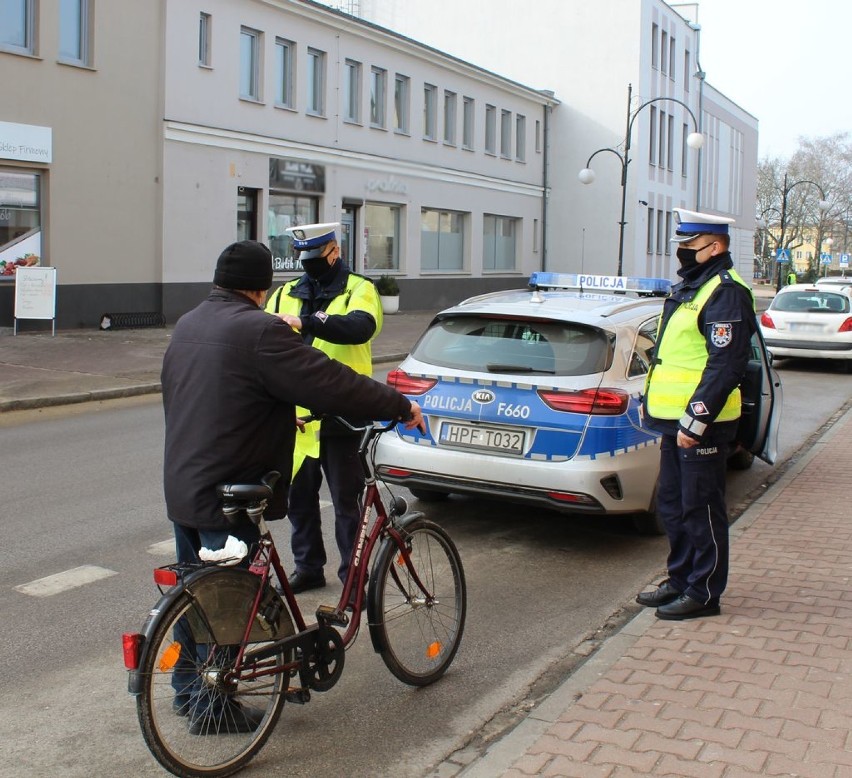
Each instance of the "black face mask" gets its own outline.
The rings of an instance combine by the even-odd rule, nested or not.
[[[711,245],[712,245],[713,241],[702,246],[696,249],[691,249],[683,247],[679,247],[676,251],[676,255],[680,262],[682,267],[687,268],[695,266],[697,263],[696,254]]]
[[[301,260],[304,271],[310,278],[315,280],[319,278],[329,271],[330,267],[327,256],[315,257]]]

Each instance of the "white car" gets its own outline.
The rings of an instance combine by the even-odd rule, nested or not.
[[[832,277],[823,277],[816,280],[815,285],[818,287],[826,287],[830,288],[843,287],[848,287],[852,286],[852,277],[848,278],[844,277],[830,276]]]
[[[777,358],[796,357],[842,360],[846,369],[852,368],[852,286],[824,283],[819,285],[797,284],[782,288],[760,318],[760,325],[767,347],[772,355]]]
[[[421,404],[429,428],[426,434],[400,428],[380,440],[376,453],[377,470],[383,480],[406,486],[421,500],[442,499],[455,492],[536,504],[563,511],[632,514],[640,532],[658,533],[663,530],[654,513],[656,480],[659,464],[659,435],[641,424],[640,400],[655,344],[658,320],[670,283],[665,280],[535,273],[527,290],[499,292],[472,298],[438,314],[400,367],[388,375],[387,382]],[[757,337],[754,362],[744,389],[743,444],[741,467],[750,465],[754,453],[772,462],[776,437],[769,427],[775,390],[767,358]]]

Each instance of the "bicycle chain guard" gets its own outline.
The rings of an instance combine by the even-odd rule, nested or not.
[[[342,637],[337,630],[330,628],[321,628],[317,634],[314,653],[307,659],[308,683],[311,689],[322,692],[331,689],[338,681],[342,673],[345,660],[345,650]]]

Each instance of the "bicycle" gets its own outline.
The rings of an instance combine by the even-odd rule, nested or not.
[[[224,565],[231,562],[168,565],[153,571],[162,596],[138,633],[123,634],[124,661],[129,672],[128,691],[136,696],[138,717],[145,742],[156,760],[175,776],[223,777],[239,771],[258,753],[273,732],[286,701],[307,704],[312,693],[330,690],[342,675],[346,651],[358,635],[365,600],[372,645],[396,678],[415,687],[431,684],[446,672],[459,648],[466,617],[466,584],[459,551],[445,530],[419,513],[409,513],[404,498],[391,495],[390,510],[382,500],[373,464],[377,437],[395,427],[394,423],[352,429],[361,432],[360,457],[366,478],[359,524],[347,577],[337,606],[320,605],[314,624],[307,625],[290,587],[263,513],[280,475],[272,471],[258,484],[223,484],[217,488],[227,516],[243,511],[258,526],[261,536],[247,569]]]

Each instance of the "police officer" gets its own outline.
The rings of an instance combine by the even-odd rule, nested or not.
[[[791,270],[788,274],[787,279],[787,285],[792,285],[797,283],[797,276],[795,272]]]
[[[667,563],[668,577],[656,590],[639,594],[636,602],[656,609],[658,618],[675,620],[718,615],[728,573],[728,519],[725,498],[726,460],[737,430],[741,409],[740,387],[751,355],[751,337],[757,328],[752,290],[734,270],[729,248],[728,226],[732,219],[675,208],[676,241],[680,280],[664,304],[652,366],[647,379],[643,404],[645,423],[662,434],[660,469],[657,491],[657,512],[664,525],[670,546]]]
[[[380,331],[382,323],[381,303],[372,281],[351,271],[341,257],[335,231],[341,227],[337,222],[287,228],[304,270],[302,277],[285,284],[270,297],[265,310],[276,314],[301,334],[303,341],[366,376],[372,375],[371,341]],[[319,493],[324,473],[328,483],[335,514],[335,536],[341,560],[337,571],[341,581],[345,580],[359,519],[359,497],[364,487],[364,477],[358,457],[359,437],[333,420],[325,419],[320,425],[318,458],[307,456],[295,475],[290,489],[289,516],[292,526],[291,546],[296,568],[288,580],[295,594],[326,585],[323,569],[327,559],[322,536]],[[364,425],[365,419],[347,419],[353,425]]]

